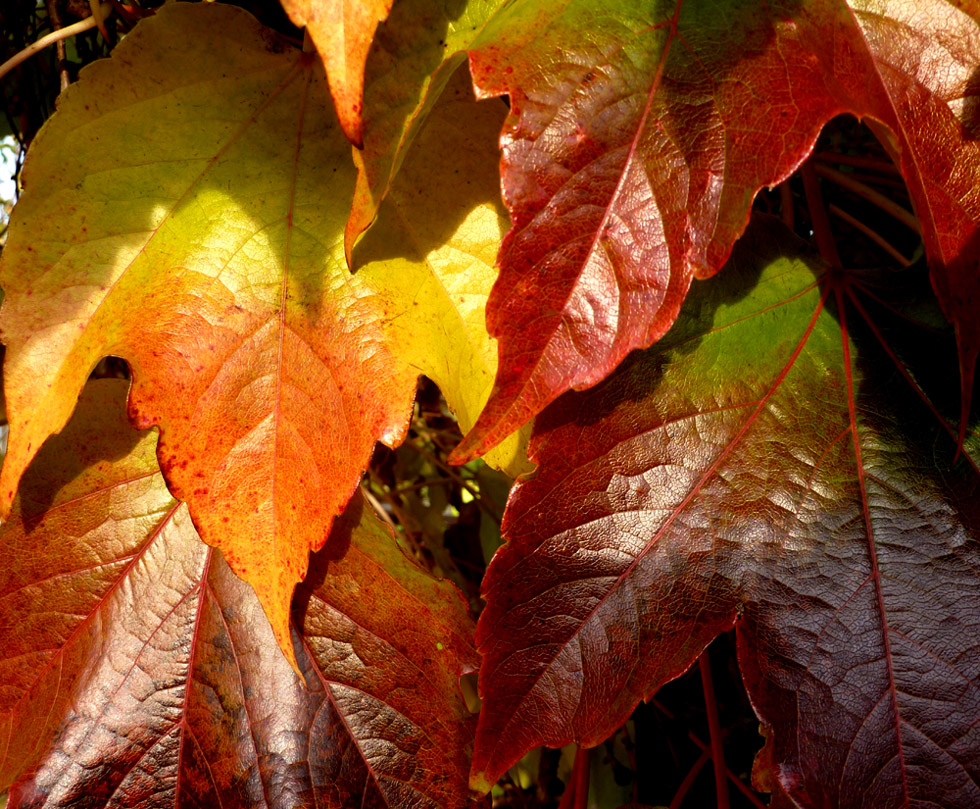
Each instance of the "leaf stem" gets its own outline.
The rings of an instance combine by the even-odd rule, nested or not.
[[[89,0],[89,4],[92,18],[96,20],[96,25],[106,43],[110,42],[108,33],[104,21],[106,16],[102,12],[102,8],[98,0]],[[109,8],[111,9],[111,4]]]
[[[728,778],[736,787],[757,809],[768,809],[757,796],[732,770],[728,769],[726,764],[726,771]],[[707,751],[710,757],[710,747],[689,729],[688,734],[688,738],[703,752]],[[649,701],[655,707],[669,719],[674,720],[676,717],[669,709],[655,698]]]
[[[801,167],[800,172],[803,180],[806,199],[814,234],[821,257],[832,267],[836,269],[841,269],[842,265],[838,254],[816,174],[812,161],[808,161]]]
[[[828,208],[829,212],[846,222],[873,241],[893,258],[904,268],[910,267],[911,262],[907,259],[892,245],[886,239],[852,215],[832,203]]]
[[[788,179],[779,184],[779,189],[781,208],[780,212],[782,221],[791,231],[794,230],[795,222],[792,193]]]
[[[729,809],[730,805],[727,780],[727,769],[724,758],[723,737],[720,723],[710,667],[708,648],[699,656],[699,664],[710,736],[711,752],[715,777],[717,809]]]
[[[683,801],[701,770],[711,757],[711,752],[709,748],[705,748],[700,756],[691,768],[679,786],[669,806],[669,809],[680,809]]]
[[[590,750],[579,746],[576,753],[569,782],[559,804],[559,809],[587,809],[590,775]]]
[[[904,224],[916,233],[921,235],[921,226],[916,216],[890,199],[863,183],[818,161],[808,161],[807,165],[811,165],[816,173],[855,193]]]
[[[590,780],[591,760],[591,749],[579,747],[576,756],[576,788],[574,805],[575,809],[587,809],[588,803]]]

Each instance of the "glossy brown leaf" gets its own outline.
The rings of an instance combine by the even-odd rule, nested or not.
[[[759,188],[783,181],[808,154],[824,122],[843,112],[870,117],[887,129],[919,215],[937,293],[958,332],[966,408],[980,336],[980,322],[972,314],[980,301],[980,277],[974,261],[980,206],[980,151],[974,118],[977,96],[975,72],[980,56],[980,5],[946,0],[794,0],[712,3],[578,0],[516,3],[497,15],[470,54],[474,83],[484,96],[508,94],[512,109],[502,135],[502,188],[514,224],[500,251],[501,275],[488,304],[488,329],[501,343],[495,394],[456,454],[461,461],[479,455],[566,390],[587,388],[601,380],[634,348],[650,345],[669,329],[694,277],[705,278],[719,270],[746,224],[751,202]]]
[[[11,520],[0,531],[3,566],[0,577],[0,789],[12,784],[9,806],[164,807],[459,807],[465,803],[471,721],[458,688],[458,675],[474,666],[465,605],[453,586],[433,580],[398,550],[390,533],[356,500],[337,524],[324,550],[312,557],[310,575],[296,597],[293,634],[306,685],[291,670],[251,589],[232,574],[220,555],[198,539],[184,506],[170,497],[155,463],[155,434],[135,432],[125,421],[125,382],[106,380],[89,384],[67,429],[48,443],[29,470]]]
[[[504,522],[505,545],[492,562],[484,583],[487,606],[478,628],[483,706],[474,762],[475,783],[484,787],[535,744],[597,743],[624,721],[638,701],[687,669],[711,639],[737,622],[742,672],[756,711],[772,732],[770,764],[764,768],[801,807],[976,807],[980,790],[980,476],[973,461],[953,464],[956,434],[922,390],[922,381],[956,354],[950,342],[939,355],[925,332],[905,338],[918,365],[908,367],[862,299],[864,285],[875,278],[826,273],[793,256],[800,247],[776,223],[766,219],[749,229],[720,278],[693,291],[672,331],[656,346],[630,359],[612,378],[588,393],[567,395],[539,417],[530,449],[539,471],[515,486]]]

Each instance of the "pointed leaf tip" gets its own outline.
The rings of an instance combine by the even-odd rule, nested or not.
[[[392,0],[281,0],[283,6],[294,25],[306,28],[323,62],[331,94],[342,130],[349,141],[359,150],[363,145],[364,74],[366,62],[377,26],[386,20],[391,9]]]

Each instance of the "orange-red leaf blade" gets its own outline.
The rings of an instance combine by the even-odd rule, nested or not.
[[[323,61],[331,93],[342,129],[350,142],[360,148],[363,140],[363,107],[365,63],[378,25],[385,21],[391,9],[392,0],[282,0],[282,4],[293,23],[300,27],[305,27]]]

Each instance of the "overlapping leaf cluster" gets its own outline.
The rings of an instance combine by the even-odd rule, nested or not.
[[[87,67],[33,145],[0,270],[10,443],[0,479],[5,569],[0,581],[0,777],[13,805],[461,806],[537,744],[600,743],[644,697],[688,668],[716,634],[737,624],[742,675],[768,738],[757,782],[798,806],[980,806],[980,493],[971,394],[980,338],[980,132],[977,127],[980,6],[970,0],[613,1],[597,0],[282,2],[313,45],[303,50],[232,6],[172,3],[138,25],[106,60]],[[515,475],[529,468],[520,431],[536,415],[528,456],[538,467],[516,483],[503,520],[505,542],[484,579],[485,610],[474,633],[460,596],[409,561],[354,494],[377,440],[395,447],[405,436],[418,374],[436,381],[467,434],[455,454],[460,463],[479,456]],[[824,124],[843,112],[867,119],[902,171],[923,240],[931,287],[953,333],[922,331],[905,304],[934,300],[927,287],[844,266],[829,239],[814,179],[805,176],[818,256],[776,220],[749,214],[757,192],[787,180],[807,158]],[[103,356],[120,355],[132,370],[127,412],[134,429],[123,422],[120,383],[85,383]],[[479,664],[483,703],[475,733],[456,681]]]

